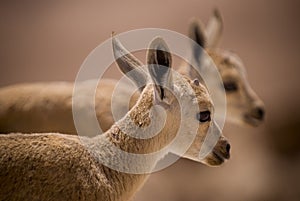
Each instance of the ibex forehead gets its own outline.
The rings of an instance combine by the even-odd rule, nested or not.
[[[194,81],[189,78],[185,76],[179,75],[175,74],[177,75],[173,75],[175,88],[180,97],[189,98],[194,98],[194,100],[192,100],[194,103],[199,105],[200,109],[203,108],[209,108],[209,109],[213,107],[213,104],[209,93],[205,86],[201,84],[194,84]]]
[[[200,110],[205,109],[213,110],[213,103],[210,95],[207,89],[207,88],[202,85],[196,86],[198,85],[193,84],[193,81],[189,80],[188,80],[190,83],[196,96],[197,100]]]
[[[211,57],[219,70],[220,71],[221,71],[227,68],[232,68],[236,69],[239,73],[244,74],[246,73],[244,65],[242,61],[238,55],[232,51],[219,49],[211,49],[207,50],[208,55]]]

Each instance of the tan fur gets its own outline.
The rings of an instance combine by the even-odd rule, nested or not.
[[[224,85],[229,82],[237,85],[238,89],[235,91],[226,91],[226,87],[225,89],[227,101],[227,119],[239,124],[246,124],[256,126],[263,122],[264,116],[264,105],[261,99],[256,94],[251,87],[246,76],[246,70],[240,58],[233,52],[226,50],[222,50],[217,48],[218,43],[222,34],[223,26],[223,21],[220,12],[216,9],[213,15],[209,21],[206,29],[204,29],[202,23],[197,19],[192,19],[189,28],[189,35],[198,45],[204,49],[217,68],[221,76]],[[192,44],[192,55],[188,56],[198,64],[200,74],[205,73],[212,66],[206,66],[206,57],[202,50],[195,48]],[[184,63],[179,70],[182,74],[189,76],[192,79],[196,78],[203,81],[197,71],[188,64]],[[212,89],[216,92],[222,89],[221,88]]]
[[[264,111],[264,105],[262,101],[258,96],[253,90],[250,85],[247,78],[246,71],[242,62],[238,56],[235,53],[216,49],[208,49],[208,53],[218,68],[222,79],[224,83],[229,82],[234,82],[238,85],[238,90],[234,92],[226,92],[227,106],[227,113],[228,119],[238,124],[248,124],[253,126],[257,126],[263,122],[264,118],[259,116],[256,111],[258,108]]]
[[[65,82],[55,82],[51,83],[35,83],[21,84],[0,88],[0,133],[19,132],[29,133],[34,132],[60,132],[68,134],[77,134],[73,121],[71,101],[73,89],[73,84]],[[200,28],[199,33],[203,35],[205,41],[203,43],[207,47],[207,51],[216,65],[224,82],[229,81],[233,81],[237,83],[239,87],[239,91],[227,93],[228,114],[227,119],[232,120],[237,123],[246,123],[252,125],[257,125],[263,120],[257,118],[256,108],[264,109],[263,103],[250,86],[245,75],[245,70],[242,63],[238,57],[231,52],[216,49],[219,40],[223,29],[223,22],[219,11],[215,10],[213,16],[210,20],[205,31]],[[103,131],[108,130],[114,122],[118,120],[113,118],[111,108],[112,94],[117,82],[112,80],[102,79],[97,89],[96,98],[96,112],[99,123]],[[133,96],[129,107],[122,97],[128,97],[132,95],[125,85],[122,89],[122,94],[119,94],[117,99],[114,98],[116,110],[125,111],[133,106],[139,95],[138,91]],[[184,74],[192,78],[197,78],[201,80],[198,74],[191,72],[189,65],[183,65],[179,71]],[[199,21],[195,20],[193,25],[200,26]],[[82,94],[83,99],[88,99],[88,95]],[[141,62],[135,60],[134,64],[138,66]]]
[[[93,138],[51,133],[41,134],[20,134],[0,135],[0,200],[75,200],[122,201],[129,200],[147,178],[147,174],[127,174],[109,168],[100,163],[98,159],[110,162],[114,161],[130,169],[133,163],[121,159],[112,149],[109,142],[127,152],[139,154],[148,153],[159,150],[168,144],[174,139],[177,130],[176,126],[180,111],[179,104],[171,93],[165,94],[169,104],[165,108],[167,115],[166,123],[162,130],[154,137],[147,139],[137,139],[128,135],[135,131],[132,126],[136,125],[146,127],[150,121],[156,122],[157,116],[150,116],[150,111],[155,104],[161,104],[164,100],[159,101],[154,97],[156,93],[160,93],[153,84],[147,84],[135,106],[120,120],[106,132]],[[211,111],[213,107],[207,91],[202,85],[194,85],[192,81],[186,78],[174,76],[171,83],[179,90],[174,93],[180,93],[184,99],[190,99],[195,92],[197,101],[193,104],[198,104],[200,108]],[[224,159],[229,157],[228,152],[224,153],[219,146],[223,138],[222,136],[214,149],[204,160],[208,165],[218,165],[224,162]],[[196,144],[202,144],[208,129],[215,122],[211,121],[199,124],[198,134],[203,139]],[[141,166],[154,167],[159,158],[155,158],[152,160],[137,164]],[[197,111],[193,111],[189,116],[194,119]],[[152,42],[157,43],[163,39],[159,39]],[[123,133],[124,129],[130,133]],[[188,90],[190,85],[193,90]],[[189,104],[182,107],[190,107]]]
[[[77,132],[74,125],[72,113],[72,103],[73,83],[65,82],[49,82],[47,83],[32,83],[20,84],[4,87],[0,89],[0,129],[1,133],[18,132],[28,133],[35,132],[59,132],[69,134],[76,134]],[[97,89],[96,98],[96,111],[100,126],[104,131],[108,130],[115,121],[112,116],[111,109],[111,98],[116,84],[116,80],[104,79],[101,80]],[[135,103],[139,95],[137,92],[132,98],[131,104],[127,106],[131,108]],[[120,91],[124,94],[119,94],[119,96],[127,96],[131,93],[125,87]],[[81,93],[80,95],[84,100],[89,98],[88,94]],[[118,99],[122,107],[127,107],[123,101],[122,103],[122,99]],[[84,85],[85,83],[80,84]]]

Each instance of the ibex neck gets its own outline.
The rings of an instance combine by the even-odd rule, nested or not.
[[[127,114],[127,115],[113,125],[111,129],[107,133],[108,138],[114,145],[118,147],[124,151],[137,154],[143,154],[153,152],[159,144],[164,142],[159,141],[158,137],[151,137],[149,136],[164,135],[164,133],[153,133],[156,132],[153,128],[159,125],[154,125],[160,117],[156,116],[153,111],[153,92],[152,88],[147,87],[149,88],[142,93],[137,103]]]
[[[127,114],[127,115],[113,125],[105,134],[106,138],[116,146],[122,150],[130,153],[139,154],[151,153],[159,150],[169,143],[172,139],[172,132],[167,124],[172,121],[172,117],[166,115],[162,115],[159,107],[153,105],[153,90],[152,86],[147,86],[143,93],[141,95],[137,103]]]
[[[159,107],[153,106],[153,87],[145,89],[138,102],[127,114],[126,116],[117,122],[106,132],[102,135],[96,137],[90,141],[91,143],[93,154],[99,159],[100,163],[112,169],[116,169],[121,172],[131,173],[136,174],[147,173],[152,171],[158,161],[169,151],[167,146],[173,139],[176,134],[174,131],[173,115],[157,115],[160,111]]]

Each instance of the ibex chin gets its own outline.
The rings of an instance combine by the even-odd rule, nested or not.
[[[134,164],[112,151],[112,147],[116,147],[128,153],[139,154],[151,153],[163,149],[163,154],[152,160],[136,164],[141,167],[145,166],[153,168],[159,159],[169,151],[163,147],[168,146],[176,137],[178,130],[178,122],[181,118],[184,128],[183,133],[187,135],[197,134],[191,147],[187,152],[191,157],[198,157],[201,147],[209,129],[212,129],[217,136],[217,143],[201,161],[212,166],[219,165],[229,158],[229,152],[230,146],[213,120],[213,106],[209,95],[205,87],[196,80],[191,80],[171,71],[171,56],[168,48],[164,41],[158,37],[151,42],[147,54],[147,63],[148,73],[137,66],[138,62],[134,56],[127,52],[117,39],[113,38],[114,55],[119,55],[119,51],[128,53],[116,60],[122,72],[126,72],[134,67],[142,77],[137,78],[147,80],[147,84],[143,89],[137,102],[124,117],[117,122],[103,134],[91,138],[78,136],[52,133],[38,134],[20,134],[0,135],[0,200],[75,200],[122,201],[129,200],[147,178],[147,174],[131,174],[112,169],[99,162],[103,161],[108,163],[115,162],[124,167],[131,168]],[[138,136],[142,134],[141,129],[150,128],[150,134],[161,120],[158,112],[163,108],[165,116],[165,125],[151,138],[141,139],[131,136]],[[198,125],[195,133],[190,132],[194,124]],[[193,105],[200,110],[190,110]],[[86,145],[92,148],[93,152],[88,151]],[[180,101],[191,104],[180,105]],[[130,77],[131,80],[137,77]]]

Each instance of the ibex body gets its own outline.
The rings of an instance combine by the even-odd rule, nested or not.
[[[32,83],[10,86],[0,89],[0,132],[4,133],[17,132],[61,132],[71,134],[77,134],[73,121],[71,101],[73,89],[73,83],[54,82],[52,83]],[[223,25],[222,18],[218,11],[215,11],[213,16],[210,20],[206,30],[203,29],[199,21],[195,20],[190,24],[189,37],[194,40],[197,44],[205,49],[215,64],[219,71],[224,84],[225,91],[227,96],[227,119],[239,124],[244,123],[255,126],[262,122],[264,114],[264,107],[262,102],[251,88],[246,77],[244,67],[240,59],[233,52],[217,49],[216,47],[222,33]],[[116,81],[102,79],[98,88],[95,102],[96,104],[96,112],[99,123],[104,132],[117,120],[113,118],[111,105],[113,92],[117,83]],[[139,92],[134,94],[129,105],[123,100],[132,95],[131,91],[125,86],[118,92],[123,91],[115,100],[114,110],[119,111],[128,111],[128,108],[132,107],[138,98]],[[193,46],[191,58],[199,63],[199,71],[204,73],[211,67],[200,64],[206,62],[201,49]],[[183,65],[179,71],[183,74],[193,79],[195,78],[202,80],[199,74],[189,65]],[[213,90],[215,92],[221,91],[222,86]],[[83,100],[88,95],[82,93]]]
[[[47,82],[45,83],[32,83],[20,84],[4,87],[0,91],[0,129],[1,133],[20,132],[24,133],[41,132],[58,132],[68,134],[76,134],[77,132],[74,124],[72,112],[72,103],[74,84],[69,82]],[[116,80],[105,79],[101,79],[98,86],[95,99],[97,116],[100,125],[103,131],[108,130],[116,120],[113,117],[111,110],[112,97],[116,84]],[[123,115],[133,106],[139,97],[139,93],[134,94],[130,105],[127,105],[127,103],[123,102],[124,98],[131,95],[131,91],[125,86],[122,87],[118,92],[117,96],[121,98],[114,99],[118,102],[117,106],[126,110]],[[83,89],[80,94],[76,94],[83,100],[87,100],[91,98],[84,88],[88,89],[93,82],[97,82],[97,80],[93,81],[78,83]]]

